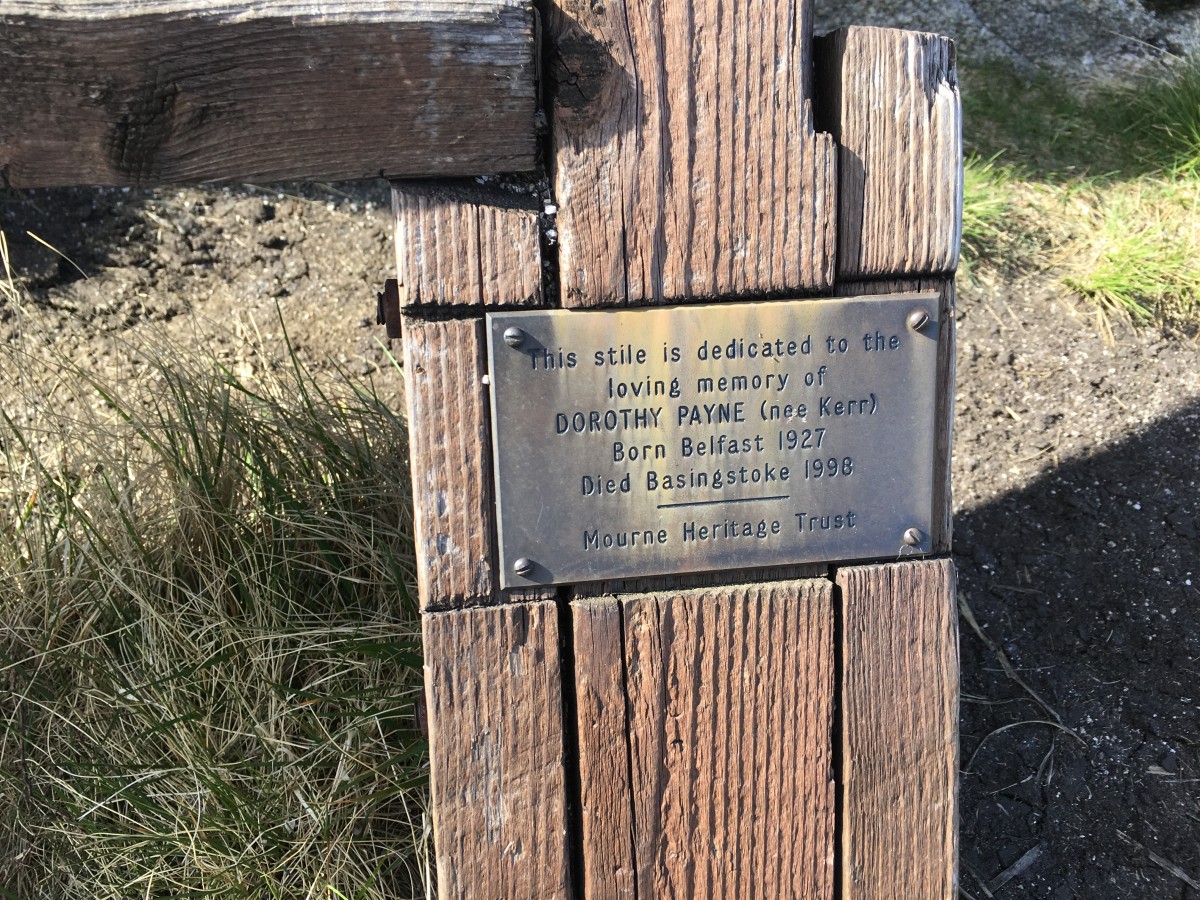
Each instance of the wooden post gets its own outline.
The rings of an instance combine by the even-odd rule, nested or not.
[[[836,569],[836,579],[841,595],[842,668],[841,677],[841,900],[886,900],[899,897],[951,899],[957,894],[958,638],[953,564],[945,559]],[[906,290],[936,290],[940,296],[941,320],[952,324],[939,333],[933,546],[948,555],[951,541],[950,462],[954,381],[954,283],[961,232],[962,164],[960,107],[953,43],[936,35],[856,26],[818,40],[818,67],[829,88],[822,103],[824,116],[839,142],[839,259],[836,292],[843,295],[889,294]]]
[[[579,746],[582,871],[578,882],[583,897],[831,897],[834,878],[834,786],[831,742],[834,692],[833,586],[825,579],[646,594],[626,594],[604,600],[580,600],[572,604]]]
[[[476,186],[455,184],[439,188],[397,185],[393,192],[401,296],[404,312],[404,352],[410,421],[417,569],[425,639],[426,684],[439,893],[441,897],[552,898],[570,896],[566,751],[560,619],[555,590],[500,592],[495,571],[494,501],[481,307],[540,304],[542,271],[536,208],[506,192],[481,192]]]
[[[560,276],[564,306],[633,305],[731,296],[815,292],[830,286],[835,272],[835,149],[830,136],[814,132],[811,41],[812,0],[769,0],[759,3],[700,0],[661,8],[624,0],[600,5],[574,0],[552,3],[550,19],[554,189],[559,208]]]
[[[561,666],[557,609],[553,601],[424,614],[424,632],[432,787],[436,799],[435,832],[439,889],[442,897],[562,897],[568,895],[567,805],[564,780]]]
[[[443,897],[774,897],[951,900],[956,890],[957,646],[948,487],[953,375],[953,274],[958,257],[961,153],[952,48],[943,38],[879,29],[850,29],[813,45],[810,0],[727,5],[701,0],[653,13],[633,1],[554,0],[545,21],[554,202],[558,284],[544,284],[537,210],[497,193],[396,185],[397,249],[405,307],[419,568],[426,625],[436,841]],[[933,294],[939,327],[932,360],[933,452],[910,462],[931,472],[933,512],[922,559],[845,565],[830,561],[639,577],[599,576],[587,583],[503,590],[496,506],[488,391],[498,390],[485,352],[487,311],[542,308],[555,296],[567,310],[780,299],[905,294]]]

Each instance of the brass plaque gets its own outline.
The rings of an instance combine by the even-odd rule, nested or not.
[[[613,311],[534,311],[488,314],[488,344],[501,583],[503,588],[803,563],[901,557],[929,552],[936,415],[937,295],[914,294],[882,297],[721,304]]]

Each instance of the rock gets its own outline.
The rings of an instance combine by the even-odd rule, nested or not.
[[[1159,767],[1165,772],[1169,774],[1176,774],[1178,771],[1178,760],[1176,751],[1173,748],[1168,750],[1159,763]]]
[[[1154,0],[946,0],[816,0],[816,33],[821,34],[849,24],[877,25],[936,32],[954,37],[962,53],[973,60],[1003,59],[1022,69],[1045,69],[1088,73],[1096,66],[1101,73],[1122,57],[1137,58],[1155,55],[1155,49],[1186,53],[1200,45],[1200,5],[1194,0],[1171,0],[1170,4]]]

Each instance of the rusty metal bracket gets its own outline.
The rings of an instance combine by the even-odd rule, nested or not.
[[[398,280],[394,279],[386,279],[383,291],[377,293],[377,307],[376,324],[385,326],[387,339],[399,339],[402,335],[399,290]]]

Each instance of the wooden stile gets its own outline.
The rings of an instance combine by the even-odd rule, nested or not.
[[[841,712],[843,724],[840,780],[842,784],[842,900],[953,900],[957,892],[958,645],[954,566],[948,559],[839,569],[837,577],[842,611]]]
[[[962,202],[961,117],[952,43],[935,35],[857,27],[811,42],[812,0],[695,0],[662,8],[629,1],[550,0],[545,8],[559,284],[545,283],[539,202],[466,180],[396,184],[394,200],[410,418],[418,576],[424,633],[434,821],[441,898],[797,897],[845,900],[949,900],[955,895],[958,659],[954,569],[948,558],[843,567],[821,580],[828,564],[661,576],[500,592],[482,310],[542,306],[555,295],[569,308],[937,290],[940,295],[934,459],[913,462],[933,466],[933,551],[950,550],[949,469],[954,366],[953,320]],[[0,124],[0,183],[9,186],[470,175],[531,170],[535,166],[535,13],[529,0],[347,0],[335,4],[85,0],[69,4],[10,0],[0,10],[0,56],[9,114]]]
[[[513,711],[512,722],[567,713],[564,768],[543,767],[535,780],[547,786],[562,778],[576,870],[566,888],[546,866],[531,895],[593,898],[742,897],[939,900],[954,893],[957,677],[952,564],[938,559],[835,569],[835,580],[783,580],[828,572],[828,564],[601,581],[569,588],[569,644],[561,666],[561,698],[539,693],[532,712]],[[808,83],[809,5],[795,5],[799,35],[773,30],[778,10],[723,9],[704,0],[657,15],[625,1],[598,7],[558,0],[550,14],[554,186],[559,240],[559,297],[571,308],[783,296],[828,289],[839,295],[939,292],[935,459],[913,462],[933,466],[932,545],[943,554],[950,545],[949,459],[953,394],[953,271],[957,263],[962,159],[952,52],[943,39],[878,29],[851,29],[824,41],[817,84]],[[427,189],[399,185],[396,196],[399,265],[407,287],[411,379],[417,500],[433,512],[418,522],[423,602],[458,616],[480,635],[513,598],[547,619],[554,603],[496,589],[490,450],[481,380],[481,308],[544,304],[524,287],[542,277],[523,223],[481,251],[479,222],[505,220],[496,200],[456,194],[430,204]],[[496,846],[457,841],[458,825],[438,825],[456,880],[441,896],[505,896],[516,870]],[[464,823],[460,797],[490,784],[486,770],[448,761],[434,753],[433,766],[460,766],[434,781],[435,820]],[[863,162],[834,185],[833,145],[812,129],[807,102],[816,96],[844,140],[841,162]],[[522,688],[512,672],[491,671],[497,690],[515,696]],[[452,714],[464,747],[474,719]],[[463,651],[445,641],[427,645],[427,655]],[[794,71],[767,65],[787,58],[804,62]],[[471,851],[487,858],[477,866],[461,856]],[[417,427],[436,433],[418,446]],[[536,226],[536,208],[518,213]],[[725,45],[700,37],[731,34]]]
[[[538,603],[427,614],[423,615],[431,766],[440,897],[451,898],[543,898],[549,900],[569,896],[566,792],[564,771],[558,616],[555,602]]]
[[[831,739],[834,669],[832,585],[823,579],[575,602],[573,606],[583,840],[584,897],[801,897],[832,898],[834,814]]]
[[[830,286],[833,279],[835,161],[832,140],[812,128],[811,37],[812,0],[772,0],[756,3],[705,0],[659,7],[631,0],[594,4],[576,0],[555,0],[547,26],[553,59],[548,73],[553,92],[553,182],[557,203],[561,294],[564,307],[657,303],[747,295],[811,292]]]
[[[241,180],[342,179],[384,176],[469,175],[532,169],[535,156],[535,58],[533,8],[526,0],[346,0],[334,3],[209,0],[156,0],[152,2],[8,0],[0,8],[0,72],[4,73],[5,114],[0,119],[0,184],[16,188],[76,184],[120,185]]]
[[[393,183],[393,205],[401,305],[438,306],[540,306],[543,300],[538,198],[497,189],[483,190],[473,185],[409,182]]]

